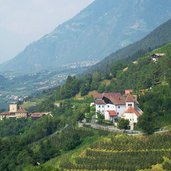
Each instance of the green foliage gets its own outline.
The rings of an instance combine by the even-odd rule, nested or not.
[[[128,129],[129,127],[129,120],[121,119],[120,119],[118,123],[118,128],[121,129]]]
[[[90,106],[91,98],[86,99],[82,101],[71,99],[73,100],[65,100],[60,102],[60,107],[50,106],[48,105],[54,103],[53,99],[52,97],[50,103],[43,102],[40,106],[37,106],[36,111],[42,111],[47,109],[52,112],[53,116],[46,116],[39,119],[35,121],[28,119],[15,120],[11,119],[7,119],[0,122],[1,133],[0,134],[0,154],[1,152],[0,160],[2,160],[0,166],[0,170],[7,171],[5,170],[19,171],[26,167],[32,170],[31,166],[36,166],[33,170],[41,170],[39,166],[39,162],[41,165],[47,161],[52,158],[60,155],[68,151],[72,150],[81,145],[84,140],[88,137],[94,136],[94,131],[87,129],[79,129],[75,128],[76,123],[81,120],[85,117],[85,113],[90,113],[91,111]],[[41,168],[46,170],[44,167]]]
[[[155,118],[156,120],[155,115],[156,114],[150,113],[143,113],[143,117],[142,115],[139,120],[138,125],[145,133],[149,134],[153,134],[156,129]]]
[[[171,43],[161,48],[150,53],[136,61],[136,63],[132,63],[132,57],[127,61],[123,61],[121,60],[107,67],[107,71],[102,73],[96,71],[81,78],[68,76],[66,83],[50,93],[50,97],[48,97],[39,105],[34,108],[34,111],[51,111],[54,117],[44,117],[36,121],[26,120],[5,120],[0,123],[0,154],[1,152],[0,160],[2,161],[0,165],[0,170],[6,171],[15,170],[19,171],[26,167],[30,168],[33,165],[41,164],[52,158],[74,149],[83,143],[87,136],[92,136],[93,132],[88,130],[75,129],[74,125],[85,117],[90,120],[95,111],[89,107],[90,102],[92,102],[92,99],[81,100],[79,101],[72,99],[76,94],[80,93],[82,96],[88,94],[89,91],[96,90],[100,92],[109,91],[122,91],[127,88],[133,88],[137,93],[141,89],[146,89],[147,91],[145,95],[141,95],[139,99],[141,107],[145,113],[139,119],[138,127],[148,134],[152,134],[157,128],[171,124],[171,119],[170,115],[171,111],[171,48]],[[85,162],[84,168],[87,169],[128,170],[135,171],[133,170],[149,167],[157,162],[161,162],[161,158],[165,155],[169,157],[168,151],[161,152],[159,149],[156,151],[159,147],[164,149],[170,146],[169,137],[164,135],[163,139],[155,137],[144,142],[134,139],[134,143],[130,142],[128,138],[115,141],[112,139],[112,143],[100,143],[97,149],[118,150],[119,153],[104,153],[91,150],[86,153],[87,157],[76,160],[76,167],[74,164],[66,162],[64,168],[72,168],[81,169],[84,162]],[[155,64],[149,57],[154,53],[165,53],[165,56],[161,58]],[[119,150],[126,150],[134,149],[138,150],[153,149],[149,152],[133,152],[127,151],[121,154]],[[126,129],[128,125],[128,121],[121,120],[119,123],[120,128]],[[99,123],[103,123],[104,116],[100,114],[97,114]],[[143,164],[135,165],[140,161],[144,161],[144,156],[149,156]],[[47,170],[43,167],[37,166],[34,170]],[[53,104],[60,99],[60,107],[57,107]],[[164,168],[170,168],[170,163],[165,163]],[[136,55],[139,55],[145,53],[142,51],[138,51]],[[107,79],[110,79],[107,85],[103,81]],[[121,158],[125,161],[124,166],[121,160]],[[107,164],[103,164],[103,161],[107,161]],[[97,158],[100,154],[102,158]],[[89,157],[90,156],[94,158],[90,160]],[[126,162],[129,161],[130,165]]]
[[[105,119],[103,114],[99,113],[97,113],[97,119],[99,124],[102,124],[104,120]]]
[[[158,85],[143,96],[141,96],[140,101],[142,108],[144,112],[142,116],[140,118],[137,126],[143,129],[145,133],[150,134],[152,134],[156,129],[166,125],[170,125],[171,123],[171,106],[169,105],[171,101],[171,90],[168,85],[162,86]]]
[[[28,128],[33,124],[32,120],[20,119],[6,119],[2,121],[0,121],[0,137],[10,136],[19,135],[23,133]]]
[[[163,167],[165,170],[165,166],[162,165],[170,163],[169,156],[170,158],[171,133],[162,134],[147,136],[135,136],[117,135],[113,135],[113,134],[98,141],[87,148],[83,155],[78,156],[71,160],[72,161],[67,160],[61,164],[61,169],[64,170],[103,170],[114,170],[118,171],[123,170],[128,171],[147,170],[151,171],[157,169],[161,170]],[[164,163],[163,160],[163,156],[168,156],[164,158]]]

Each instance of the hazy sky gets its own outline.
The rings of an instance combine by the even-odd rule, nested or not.
[[[63,22],[67,20],[75,15],[81,10],[91,3],[94,0],[0,0],[0,63],[1,63],[13,57],[24,49],[26,45],[38,39],[44,35],[50,32]]]

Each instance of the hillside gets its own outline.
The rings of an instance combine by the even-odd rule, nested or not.
[[[97,69],[102,70],[106,70],[107,66],[108,66],[117,61],[123,59],[134,60],[148,52],[155,49],[160,47],[161,46],[170,42],[171,42],[171,19],[169,20],[158,27],[144,38],[141,40],[124,48],[121,49],[107,57],[96,65],[92,67],[91,71],[92,70],[96,70]]]
[[[39,40],[27,46],[24,51],[18,54],[16,57],[0,66],[0,71],[12,71],[25,73],[30,72],[35,72],[46,69],[60,69],[64,66],[72,63],[85,61],[88,62],[93,60],[98,61],[115,51],[129,44],[141,39],[151,31],[162,23],[168,20],[171,16],[171,0],[166,0],[161,2],[161,0],[126,0],[95,0],[92,4],[82,11],[72,19],[59,26],[52,32],[46,35]]]
[[[68,160],[62,161],[61,162],[60,168],[66,170],[109,170],[122,171],[120,170],[129,171],[139,171],[137,170],[146,171],[157,171],[157,163],[163,165],[163,169],[170,169],[171,165],[169,163],[170,151],[169,147],[170,141],[170,133],[162,135],[154,135],[149,137],[139,136],[114,135],[111,135],[107,137],[99,138],[99,140],[92,144],[85,150],[80,152],[80,155],[74,156],[72,160],[68,155]],[[154,170],[151,170],[151,165]]]
[[[51,110],[54,110],[55,106],[53,106],[54,102],[58,100],[71,98],[79,94],[84,97],[86,95],[90,92],[95,90],[99,92],[122,92],[126,89],[133,89],[135,93],[141,95],[142,90],[148,93],[140,98],[140,102],[144,111],[146,111],[146,109],[148,114],[151,107],[156,117],[161,117],[162,122],[160,124],[156,123],[154,127],[160,127],[171,124],[170,115],[170,109],[169,105],[170,101],[171,91],[170,84],[171,86],[171,49],[171,43],[164,46],[151,52],[140,58],[136,61],[132,62],[123,60],[116,63],[109,67],[107,72],[93,72],[92,74],[88,74],[81,78],[78,78],[69,76],[63,86],[59,87],[51,93],[52,95],[40,105],[36,108],[43,110],[49,110],[49,106],[51,106]],[[151,56],[156,53],[161,53],[165,55],[155,62],[151,59]],[[150,99],[153,99],[152,103],[151,103]],[[146,101],[148,103],[144,105]]]
[[[84,95],[93,90],[97,90],[102,92],[106,91],[110,92],[111,91],[115,92],[130,88],[134,89],[134,92],[139,95],[139,99],[140,105],[144,112],[138,123],[137,128],[142,130],[149,134],[151,134],[157,129],[171,125],[171,105],[170,107],[171,99],[171,43],[164,46],[141,57],[136,61],[132,62],[128,61],[120,61],[109,68],[110,73],[101,73],[95,72],[84,77],[85,78],[68,77],[66,83],[55,91],[51,97],[44,101],[41,105],[37,106],[37,109],[42,110],[50,110],[57,113],[60,111],[53,105],[56,100],[63,102],[71,106],[75,106],[75,109],[79,109],[81,115],[76,115],[79,119],[86,116],[81,111],[80,105],[89,104],[94,99],[87,99],[85,95],[83,98],[88,100],[74,100],[78,98],[74,96],[79,93]],[[35,167],[26,167],[26,171],[29,170],[38,171],[42,169],[49,170],[61,169],[64,170],[98,170],[96,169],[136,171],[138,169],[151,171],[160,168],[164,170],[170,169],[170,133],[166,133],[166,134],[146,136],[137,136],[113,135],[100,137],[90,142],[85,146],[83,144],[74,150],[62,155],[47,162],[41,166]],[[164,54],[155,61],[152,58],[153,54]],[[86,108],[86,114],[88,111]],[[74,112],[72,114],[76,113],[78,112]]]
[[[113,169],[118,170],[135,171],[138,169],[149,169],[158,167],[157,163],[162,167],[166,169],[170,168],[170,133],[163,134],[159,135],[141,136],[136,137],[123,135],[111,135],[107,132],[95,130],[87,127],[78,129],[77,122],[85,118],[90,121],[95,111],[94,107],[90,107],[90,103],[94,100],[89,96],[84,96],[94,90],[101,92],[108,91],[116,92],[129,88],[134,89],[134,92],[139,95],[139,99],[140,105],[144,112],[140,118],[136,129],[141,129],[146,133],[151,134],[157,129],[166,127],[171,125],[171,105],[171,44],[168,44],[141,57],[136,61],[120,61],[109,68],[108,72],[104,73],[96,72],[86,75],[85,77],[79,78],[69,76],[65,84],[59,87],[55,90],[50,90],[44,101],[32,109],[35,111],[50,111],[53,115],[53,117],[50,116],[44,117],[36,121],[29,120],[4,120],[0,122],[0,146],[1,158],[0,170],[7,171],[18,171],[22,170],[27,171],[36,171],[43,170],[52,171],[60,169],[65,170],[79,170],[83,169],[92,170],[102,169],[106,170]],[[162,54],[155,62],[152,58],[152,54]],[[59,108],[53,103],[61,103]],[[83,98],[77,98],[78,94]],[[140,92],[143,88],[145,92]]]
[[[4,87],[4,83],[8,80],[2,75],[0,75],[0,89],[3,89]]]

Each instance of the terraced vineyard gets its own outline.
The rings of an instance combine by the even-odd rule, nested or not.
[[[168,158],[168,161],[171,157],[171,133],[166,133],[164,134],[159,134],[146,137],[144,136],[129,136],[121,134],[115,135],[111,135],[107,138],[103,138],[91,146],[83,152],[77,157],[64,162],[60,165],[62,170],[80,170],[78,171],[85,170],[102,170],[125,171],[136,171],[142,169],[149,169],[153,165],[160,163],[164,163],[163,167],[167,170],[171,170],[171,163],[163,162],[164,158]]]

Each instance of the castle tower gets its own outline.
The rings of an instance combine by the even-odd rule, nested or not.
[[[10,104],[9,107],[9,111],[10,113],[14,113],[17,112],[17,104]]]

